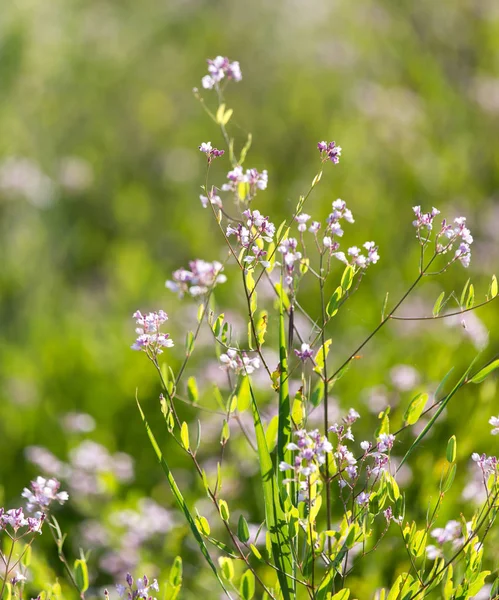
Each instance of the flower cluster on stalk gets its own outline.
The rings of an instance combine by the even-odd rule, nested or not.
[[[135,583],[134,580],[130,573],[127,573],[126,578],[126,586],[122,584],[117,584],[116,589],[120,598],[125,597],[129,600],[141,599],[146,600],[157,600],[151,596],[151,591],[159,592],[159,586],[157,580],[155,579],[151,582],[145,574],[142,578],[138,578]],[[106,589],[104,593],[106,600],[109,599],[109,594]]]
[[[40,476],[30,483],[30,488],[24,488],[22,495],[27,501],[27,511],[34,512],[39,516],[47,511],[51,503],[55,501],[62,505],[70,498],[66,491],[59,491],[61,484],[57,479],[53,478],[46,479]]]
[[[134,350],[146,352],[149,358],[153,359],[163,352],[162,348],[166,348],[173,347],[173,341],[169,338],[169,334],[160,332],[160,327],[168,318],[167,314],[162,310],[144,315],[138,310],[132,315],[136,321],[137,327],[135,331],[138,335],[135,342],[131,347]]]
[[[216,158],[223,156],[225,152],[224,150],[220,150],[212,147],[211,142],[204,142],[199,146],[199,150],[206,155],[209,165]]]
[[[342,150],[341,147],[336,145],[334,141],[330,142],[322,141],[317,144],[317,147],[321,155],[321,159],[324,163],[328,160],[338,165]]]
[[[287,449],[296,452],[293,464],[282,461],[279,465],[280,471],[293,471],[294,477],[290,480],[284,481],[294,481],[299,484],[300,492],[299,496],[301,500],[306,500],[309,495],[310,486],[312,477],[326,461],[326,455],[331,453],[333,449],[332,445],[325,436],[320,434],[319,430],[306,431],[304,428],[295,432],[296,442],[292,442],[287,445]]]
[[[206,89],[212,89],[224,79],[232,80],[237,82],[241,81],[242,77],[240,66],[238,61],[231,61],[226,57],[218,56],[213,59],[207,59],[208,67],[208,75],[205,75],[202,79],[202,86]]]
[[[220,196],[215,193],[215,189],[213,186],[209,192],[207,192],[208,196],[201,194],[200,199],[203,208],[208,208],[209,203],[222,209],[223,205]]]
[[[189,269],[181,268],[177,270],[173,273],[173,280],[166,280],[166,287],[172,291],[179,294],[182,298],[184,294],[188,294],[193,297],[201,296],[205,294],[213,287],[217,284],[226,282],[227,278],[223,273],[223,265],[217,261],[209,262],[201,259],[197,259],[189,262]]]
[[[226,352],[219,357],[222,364],[222,368],[233,371],[237,374],[241,373],[249,375],[251,374],[260,367],[260,360],[258,357],[250,358],[244,351],[240,351],[234,348],[229,348]]]
[[[489,423],[493,428],[491,432],[492,435],[499,435],[499,416],[497,417],[493,416],[489,419]]]
[[[459,244],[454,252],[454,256],[449,263],[459,260],[464,267],[468,267],[471,259],[471,249],[470,247],[473,242],[473,238],[470,231],[466,225],[466,218],[461,216],[454,219],[452,224],[443,219],[440,229],[436,235],[435,250],[437,254],[446,254],[454,249],[455,244]],[[433,221],[440,211],[433,206],[431,212],[423,213],[419,205],[412,207],[416,217],[413,224],[417,231],[417,236],[421,245],[426,246],[430,240],[430,235],[433,229]]]
[[[292,288],[295,275],[295,264],[300,262],[302,258],[302,254],[297,250],[298,242],[295,238],[287,238],[281,242],[278,248],[279,252],[281,253],[283,258],[284,278],[284,282],[288,287]]]
[[[275,227],[268,217],[265,217],[257,210],[252,211],[248,209],[242,213],[246,220],[244,224],[238,222],[236,226],[228,224],[226,232],[227,237],[234,235],[241,247],[249,251],[243,259],[244,262],[250,264],[256,262],[267,268],[270,264],[266,259],[267,252],[263,247],[263,241],[271,242],[275,234]]]
[[[463,546],[467,538],[463,535],[463,524],[456,520],[451,520],[442,528],[436,528],[432,530],[431,535],[439,546],[431,545],[426,546],[426,554],[428,559],[432,560],[443,557],[443,546],[448,543],[451,543],[453,550],[455,550]],[[466,522],[466,535],[471,534],[471,522]]]
[[[24,512],[22,507],[6,511],[0,507],[0,531],[10,528],[17,539],[29,533],[37,532],[41,532],[41,528],[45,518],[45,513],[43,513],[38,517],[25,516]],[[24,529],[26,531],[19,531]]]
[[[305,343],[302,343],[300,349],[301,350],[295,349],[294,351],[297,357],[303,362],[312,357],[313,357],[314,353],[309,344]]]
[[[266,189],[268,184],[268,174],[267,170],[259,171],[254,168],[243,171],[242,166],[238,165],[228,172],[227,177],[227,182],[222,185],[221,191],[231,192],[237,195],[238,200],[248,203],[253,199],[258,191],[262,191]]]

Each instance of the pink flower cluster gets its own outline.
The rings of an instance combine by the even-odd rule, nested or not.
[[[144,315],[138,310],[133,315],[137,325],[136,332],[138,336],[135,342],[131,347],[134,350],[146,352],[150,358],[154,358],[163,352],[162,348],[166,348],[173,347],[173,341],[169,338],[169,334],[160,332],[160,327],[168,318],[167,314],[162,310]]]
[[[222,368],[233,371],[237,374],[241,373],[249,375],[251,374],[260,367],[260,360],[258,357],[250,358],[245,352],[241,352],[233,348],[229,348],[226,353],[225,353],[220,356],[220,360],[222,364]]]
[[[348,248],[346,256],[344,252],[337,252],[333,255],[343,263],[352,265],[362,269],[365,268],[371,264],[376,264],[379,259],[378,248],[373,241],[363,243],[363,248],[367,250],[367,255],[361,253],[361,249],[356,246]]]
[[[204,153],[207,157],[208,163],[209,164],[216,158],[223,156],[225,152],[224,150],[220,150],[212,147],[211,142],[204,142],[199,146],[199,150]]]
[[[332,210],[327,219],[325,234],[323,240],[323,244],[331,253],[339,249],[339,243],[335,240],[335,236],[342,237],[344,233],[343,229],[341,225],[341,221],[344,220],[349,223],[354,223],[352,212],[346,207],[346,202],[340,199],[338,199],[332,202]],[[316,235],[320,227],[319,223],[314,221],[309,228],[309,231]]]
[[[252,263],[255,261],[261,264],[265,267],[268,267],[270,263],[265,259],[267,253],[261,246],[256,243],[258,239],[271,242],[275,234],[275,227],[268,217],[265,217],[257,210],[252,211],[248,209],[243,212],[243,216],[246,217],[246,225],[238,222],[237,226],[228,225],[226,233],[227,237],[235,235],[240,245],[252,252],[242,259],[247,263]]]
[[[37,516],[46,512],[51,503],[55,501],[62,505],[70,498],[66,491],[60,491],[60,482],[54,478],[47,479],[40,476],[31,482],[30,488],[24,488],[22,495],[27,501],[27,510],[30,512],[37,512]]]
[[[237,82],[241,81],[242,77],[240,66],[238,61],[230,62],[227,57],[218,56],[213,59],[207,59],[209,74],[204,76],[202,79],[202,86],[206,89],[212,89],[225,78],[229,80],[233,80]]]
[[[301,252],[297,251],[298,241],[294,238],[288,238],[283,240],[278,248],[283,257],[283,264],[285,273],[284,282],[287,286],[292,287],[295,273],[295,263],[300,261],[302,258]]]
[[[189,263],[189,269],[181,268],[177,270],[173,273],[173,280],[166,281],[166,287],[172,291],[179,294],[180,297],[187,293],[192,297],[196,297],[204,295],[217,284],[226,282],[227,278],[222,272],[224,267],[219,261],[208,262],[201,259],[197,259]]]
[[[465,217],[457,217],[452,224],[447,223],[446,218],[442,222],[441,227],[436,237],[436,254],[445,254],[453,249],[454,244],[459,244],[454,253],[454,257],[449,264],[458,259],[464,267],[468,267],[471,259],[471,251],[470,247],[473,242],[473,238],[470,231],[467,227]],[[417,235],[420,242],[424,247],[429,241],[434,219],[441,212],[433,206],[431,212],[423,213],[419,205],[412,207],[416,217],[413,223],[417,231]]]
[[[250,202],[254,197],[258,190],[262,191],[266,189],[268,184],[268,173],[266,169],[261,172],[254,168],[248,169],[244,172],[242,166],[237,165],[233,170],[228,172],[227,176],[228,182],[222,185],[222,191],[229,191],[235,193],[241,201]]]
[[[35,532],[41,532],[41,528],[45,518],[45,514],[43,513],[38,517],[27,517],[24,515],[23,508],[19,508],[6,511],[2,508],[0,508],[0,532],[10,526],[17,538],[19,530],[26,528],[26,532],[22,532],[22,535]]]
[[[335,164],[338,164],[342,149],[341,147],[336,145],[334,141],[330,142],[322,141],[317,144],[318,149],[321,155],[322,162],[329,160]]]
[[[151,583],[146,575],[142,578],[138,578],[134,585],[134,580],[130,573],[127,573],[126,578],[127,586],[120,584],[116,585],[116,589],[120,598],[124,596],[126,592],[129,600],[141,599],[148,600],[157,600],[151,596],[151,591],[159,592],[159,586],[157,581],[155,578]],[[105,590],[104,595],[107,600],[109,597],[109,592]]]
[[[305,343],[302,343],[301,346],[300,350],[296,349],[294,351],[297,357],[303,362],[312,357],[314,353],[309,344]]]

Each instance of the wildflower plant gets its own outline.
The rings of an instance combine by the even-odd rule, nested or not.
[[[206,174],[200,198],[204,208],[210,210],[228,254],[221,264],[209,256],[192,261],[189,269],[178,269],[166,285],[172,292],[198,300],[197,325],[187,333],[183,360],[176,373],[169,367],[169,355],[179,347],[160,329],[167,317],[163,310],[145,316],[136,311],[137,339],[132,348],[143,351],[155,367],[163,389],[159,400],[169,436],[186,453],[212,504],[223,534],[217,538],[207,518],[188,505],[140,404],[139,409],[148,435],[175,498],[210,569],[227,597],[278,599],[347,600],[351,594],[349,581],[357,566],[392,533],[403,541],[404,565],[389,589],[371,590],[371,598],[411,600],[428,597],[469,599],[482,589],[491,572],[481,567],[499,504],[498,458],[479,453],[480,440],[472,457],[487,499],[476,512],[456,517],[444,526],[438,522],[439,512],[456,475],[457,440],[453,435],[441,453],[445,460],[438,492],[424,523],[416,523],[406,509],[404,489],[397,480],[401,467],[411,458],[452,399],[470,384],[479,384],[499,366],[499,360],[477,367],[478,356],[452,387],[447,374],[430,402],[428,394],[418,394],[405,409],[403,425],[394,431],[389,408],[381,412],[371,439],[357,439],[356,427],[361,415],[351,407],[339,420],[330,415],[331,391],[381,329],[395,320],[426,321],[458,316],[494,301],[498,294],[497,278],[493,277],[485,300],[476,303],[474,287],[469,280],[461,294],[439,295],[431,315],[403,316],[399,309],[421,281],[470,264],[473,239],[464,217],[441,219],[439,210],[413,207],[414,244],[419,247],[419,261],[413,283],[392,306],[380,302],[381,321],[338,366],[332,366],[330,329],[345,305],[381,258],[376,241],[359,239],[356,246],[345,246],[342,240],[347,227],[355,234],[355,221],[351,205],[342,199],[332,199],[330,213],[324,223],[313,218],[312,193],[331,169],[341,168],[342,150],[334,141],[317,143],[318,171],[289,218],[277,225],[261,203],[270,178],[266,170],[245,167],[252,136],[239,151],[229,130],[233,112],[223,99],[228,85],[242,80],[239,64],[221,56],[208,60],[208,74],[202,78],[203,93],[194,88],[195,97],[220,131],[224,151],[205,141],[198,148],[206,157]],[[180,418],[178,403],[189,402],[197,411],[199,394],[195,376],[183,379],[203,326],[209,331],[228,384],[225,393],[216,387],[220,411],[220,455],[215,482],[203,467],[201,427],[194,443],[187,423]],[[239,429],[259,467],[265,519],[252,539],[246,518],[235,519],[222,492],[223,455]],[[246,311],[247,335],[236,336],[224,313],[217,314],[215,291],[228,279],[239,279]],[[317,313],[309,315],[303,309],[299,298],[305,279],[317,290]],[[402,459],[394,462],[392,453],[394,446],[419,422],[424,423]],[[135,588],[131,577],[118,591],[132,599],[155,587],[142,580]],[[226,181],[211,181],[213,160],[228,161]],[[276,417],[265,428],[262,399],[272,393]],[[272,363],[266,346],[277,341],[278,364]],[[258,299],[261,290],[271,290],[273,302]],[[490,417],[493,436],[499,432],[499,417]],[[251,413],[252,432],[242,423],[243,415]],[[291,377],[300,380],[297,392],[290,394]],[[492,592],[498,594],[499,582],[496,578]],[[264,548],[258,547],[258,536],[263,538]],[[456,301],[456,309],[445,308]],[[321,410],[319,427],[316,417]]]

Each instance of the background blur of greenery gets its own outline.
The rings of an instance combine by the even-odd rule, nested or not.
[[[14,506],[23,486],[41,470],[26,459],[25,447],[43,446],[63,461],[85,438],[134,457],[135,480],[125,485],[96,459],[100,492],[73,498],[59,514],[76,550],[81,540],[81,520],[98,518],[118,535],[121,530],[112,515],[119,509],[135,509],[145,495],[169,509],[173,503],[144,434],[134,402],[136,388],[161,439],[157,378],[144,357],[128,349],[134,338],[133,310],[163,308],[170,314],[169,329],[178,346],[169,355],[173,369],[181,357],[184,333],[194,319],[195,302],[178,300],[163,287],[172,270],[199,256],[211,261],[226,256],[209,211],[203,211],[198,198],[205,165],[196,148],[202,140],[222,146],[220,136],[191,93],[206,71],[205,58],[221,54],[240,61],[244,81],[229,87],[227,101],[236,112],[230,125],[239,145],[250,130],[254,141],[246,166],[269,169],[269,188],[258,196],[256,207],[278,224],[291,210],[318,170],[317,140],[333,139],[344,148],[340,166],[328,168],[305,210],[321,220],[338,196],[347,201],[356,218],[345,243],[374,239],[380,246],[381,262],[370,269],[358,294],[333,325],[331,360],[338,365],[378,320],[386,290],[395,300],[416,276],[418,250],[411,226],[413,205],[436,206],[448,216],[467,215],[475,241],[469,274],[458,264],[446,275],[421,287],[400,314],[427,314],[441,290],[461,289],[470,274],[480,299],[484,297],[499,254],[499,6],[495,0],[419,0],[296,1],[106,0],[21,0],[3,5],[0,26],[0,477],[5,505]],[[449,328],[442,322],[409,327],[389,325],[337,387],[336,398],[343,411],[354,405],[363,415],[356,440],[372,435],[378,407],[402,405],[397,422],[414,391],[432,390],[453,364],[460,373],[489,337],[482,361],[494,356],[499,346],[499,316],[495,303]],[[487,419],[499,411],[494,380],[455,397],[440,425],[414,456],[406,477],[411,517],[424,519],[427,503],[434,495],[448,436],[457,433],[460,461],[457,481],[441,514],[442,523],[474,509],[460,491],[469,481],[470,452],[494,452]],[[209,573],[196,571],[200,561],[179,515],[173,513],[168,533],[145,542],[139,566],[157,575],[180,552],[186,563],[186,599],[201,589],[218,591]],[[241,441],[233,440],[224,492],[235,514],[242,510],[254,524],[264,518],[254,465]],[[354,592],[361,598],[395,578],[389,552],[401,549],[394,538],[355,571]],[[166,447],[191,504],[210,514],[204,495],[175,447]],[[219,379],[213,348],[206,344],[189,368],[209,396],[210,381]],[[208,415],[186,410],[183,418],[203,420],[206,459],[215,456],[219,428]],[[229,280],[216,295],[222,310],[242,308],[234,271],[228,268]],[[97,423],[93,432],[72,431],[63,416],[74,411],[89,414]],[[101,564],[107,550],[94,550],[91,561],[95,584],[109,584],[114,578]],[[392,368],[402,364],[418,370],[408,372],[414,381],[402,389]],[[229,163],[215,164],[213,183],[222,183]],[[269,416],[276,398],[265,388]],[[61,575],[58,562],[51,556],[52,569]],[[307,307],[313,314],[318,307],[309,299]]]

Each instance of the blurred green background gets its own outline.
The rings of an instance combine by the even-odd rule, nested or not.
[[[298,196],[306,191],[318,167],[316,141],[333,139],[344,148],[340,166],[327,168],[305,211],[324,220],[333,199],[344,198],[357,219],[346,235],[346,244],[375,239],[382,259],[368,271],[360,291],[331,326],[331,361],[338,366],[378,321],[386,291],[396,300],[417,274],[418,249],[412,226],[412,205],[436,206],[449,218],[465,214],[475,239],[469,273],[459,265],[419,288],[399,314],[427,315],[440,291],[460,290],[471,275],[478,299],[483,299],[499,257],[499,6],[495,0],[272,1],[130,0],[20,0],[3,5],[0,26],[0,479],[5,505],[13,506],[28,480],[40,472],[58,474],[72,498],[59,515],[74,547],[93,548],[91,567],[94,585],[108,584],[129,568],[147,569],[156,576],[180,552],[186,561],[186,599],[203,589],[219,593],[209,574],[198,571],[199,558],[173,503],[141,426],[134,401],[136,387],[161,440],[165,440],[158,408],[159,384],[146,358],[128,349],[134,338],[133,310],[165,309],[170,315],[169,330],[178,347],[167,354],[174,369],[179,364],[185,332],[195,321],[196,302],[177,299],[163,287],[172,270],[197,257],[212,260],[224,258],[223,240],[198,199],[205,165],[196,147],[207,139],[221,148],[224,141],[191,93],[206,71],[205,59],[220,54],[241,62],[243,82],[229,86],[226,103],[236,111],[230,125],[239,146],[251,130],[254,142],[245,166],[269,169],[269,189],[259,194],[255,206],[278,224],[295,207]],[[497,354],[499,317],[495,303],[448,326],[444,322],[387,327],[335,390],[335,404],[341,412],[354,405],[362,414],[357,440],[373,434],[377,411],[391,404],[399,421],[414,391],[432,391],[453,364],[457,375],[483,347],[483,362]],[[460,460],[457,481],[440,515],[443,523],[463,511],[470,519],[475,495],[469,463],[470,452],[495,452],[487,420],[499,411],[494,379],[455,398],[439,426],[420,448],[405,473],[411,517],[423,519],[430,498],[434,497],[448,436],[457,434]],[[233,439],[228,455],[225,494],[236,514],[241,510],[256,525],[264,518],[254,463],[241,440]],[[401,546],[395,538],[368,561],[360,561],[352,587],[359,598],[369,598],[376,587],[391,582],[397,565],[386,557]],[[187,374],[197,374],[202,395],[210,396],[210,382],[221,378],[208,334]],[[211,510],[189,467],[174,447],[166,446],[191,505],[208,515]],[[206,467],[215,465],[220,424],[208,414],[185,409],[184,418],[203,420]],[[235,268],[227,268],[229,280],[216,294],[221,311],[230,312],[235,322],[243,304]],[[220,159],[213,168],[212,183],[221,184],[230,165]],[[315,315],[317,304],[309,293],[303,303]],[[276,399],[265,386],[269,417]],[[62,574],[58,562],[49,554],[50,569]]]

